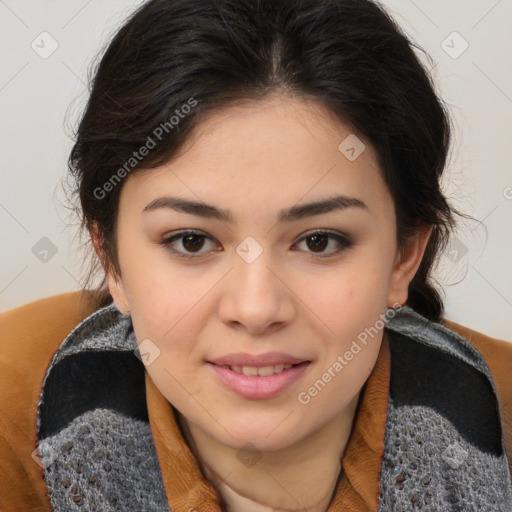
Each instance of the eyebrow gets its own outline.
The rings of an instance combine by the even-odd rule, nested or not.
[[[327,213],[338,210],[344,210],[350,208],[358,208],[368,210],[367,206],[362,200],[344,195],[338,195],[336,196],[305,204],[294,206],[288,209],[284,209],[280,210],[277,216],[278,223],[292,222],[303,218]],[[164,196],[154,200],[144,207],[143,212],[150,212],[161,208],[165,208],[205,218],[211,218],[230,223],[234,221],[232,213],[229,210],[221,209],[209,204],[176,197]]]

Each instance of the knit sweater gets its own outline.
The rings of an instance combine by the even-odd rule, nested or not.
[[[378,511],[393,511],[421,509],[434,511],[473,510],[512,511],[512,486],[507,460],[495,384],[484,358],[469,342],[445,326],[430,322],[406,306],[393,317],[387,320],[385,332],[391,358],[391,375],[379,483]],[[112,304],[90,315],[70,333],[55,353],[45,375],[37,409],[38,450],[41,456],[45,480],[53,511],[87,510],[171,511],[148,417],[145,386],[148,377],[138,351],[130,316],[121,315]],[[334,499],[328,511],[339,510]],[[207,512],[221,509],[208,507],[196,511]],[[171,512],[183,512],[174,507]]]

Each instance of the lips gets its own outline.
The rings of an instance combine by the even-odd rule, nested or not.
[[[275,367],[284,366],[280,365],[255,366],[251,367],[246,366],[240,367],[244,370],[248,368],[251,371],[255,370],[259,373],[250,375],[236,372],[236,366],[220,365],[211,362],[207,362],[213,373],[223,386],[235,393],[249,399],[255,400],[270,399],[278,396],[287,389],[292,387],[304,375],[312,361],[304,361],[290,366],[277,373],[273,373]],[[259,375],[260,371],[264,372],[273,371],[266,375]]]
[[[308,360],[304,358],[300,358],[281,352],[272,352],[264,354],[255,355],[244,353],[235,353],[208,361],[213,364],[220,366],[227,366],[231,367],[236,366],[260,367],[269,366],[273,366],[282,364],[291,365],[299,364]]]

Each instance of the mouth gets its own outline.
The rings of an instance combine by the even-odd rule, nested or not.
[[[230,370],[236,373],[241,374],[248,376],[258,376],[267,377],[276,374],[278,374],[293,367],[304,363],[299,363],[295,364],[280,364],[263,366],[259,366],[225,365],[219,365]]]
[[[257,400],[266,399],[277,397],[293,387],[302,377],[310,365],[312,361],[306,360],[295,363],[287,363],[267,364],[263,366],[232,364],[219,364],[212,362],[207,362],[207,364],[213,371],[213,377],[226,389],[247,399]]]

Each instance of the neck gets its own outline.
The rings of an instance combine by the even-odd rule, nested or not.
[[[319,430],[291,446],[270,452],[243,452],[248,458],[241,456],[241,450],[227,446],[218,442],[194,424],[189,422],[178,413],[179,420],[189,444],[199,462],[204,474],[212,483],[224,502],[228,512],[325,512],[332,500],[342,468],[341,461],[350,435],[359,397],[358,393],[341,413]],[[249,458],[253,463],[246,463]]]

